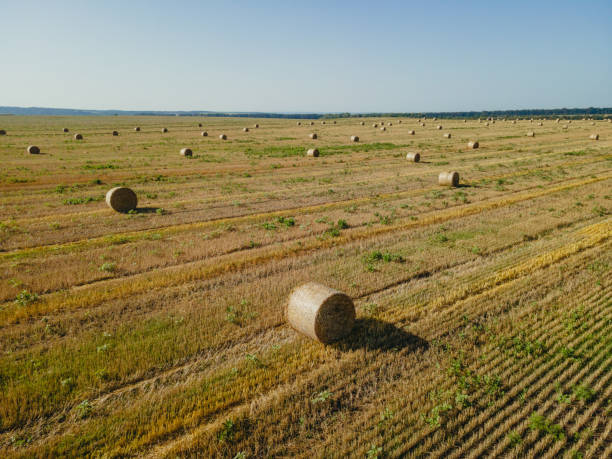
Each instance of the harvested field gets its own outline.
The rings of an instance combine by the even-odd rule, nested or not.
[[[449,136],[441,136],[436,124],[405,118],[380,131],[381,118],[317,120],[317,142],[309,140],[311,120],[256,119],[246,136],[245,118],[125,117],[1,117],[7,135],[0,137],[0,448],[9,457],[89,456],[122,457],[501,457],[607,457],[612,443],[612,274],[612,123],[595,121],[600,140],[593,142],[591,121],[543,122],[534,138],[524,134],[534,127],[528,119],[482,123],[477,120],[440,120]],[[309,281],[346,293],[354,302],[356,317],[350,336],[324,346],[288,325],[285,312],[290,293]],[[115,212],[104,203],[107,190],[125,186],[137,193],[138,207],[125,213]],[[456,170],[461,178],[458,188],[438,186],[438,174]],[[84,136],[79,142],[62,132],[65,125]],[[407,160],[407,153],[419,151],[421,161]],[[28,145],[38,145],[41,154],[27,154]],[[189,144],[192,155],[176,154]],[[315,144],[319,158],[307,156]]]

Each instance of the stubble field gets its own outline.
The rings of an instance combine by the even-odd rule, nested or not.
[[[0,448],[7,456],[202,457],[478,457],[483,456],[612,457],[612,122],[585,120],[501,121],[424,120],[390,118],[313,121],[269,119],[160,117],[4,117],[0,117],[0,198]],[[288,327],[283,312],[290,291],[311,280],[349,293],[357,309],[357,323],[350,337],[328,347],[310,340]],[[130,186],[139,196],[138,210],[128,214],[113,213],[104,202],[105,191],[117,185]],[[458,170],[462,184],[456,188],[438,186],[438,172]],[[411,150],[421,153],[421,163],[408,162],[405,157]],[[319,148],[319,158],[305,157],[308,148]],[[27,145],[40,146],[40,155],[27,154]],[[191,158],[178,154],[184,146],[194,150]],[[466,147],[470,139],[481,142],[478,150]]]

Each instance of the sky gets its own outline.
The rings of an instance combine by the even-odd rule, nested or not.
[[[255,1],[59,0],[0,0],[0,105],[93,109],[300,112],[401,112],[491,110],[537,108],[612,107],[612,1],[434,1],[355,1],[311,0]]]

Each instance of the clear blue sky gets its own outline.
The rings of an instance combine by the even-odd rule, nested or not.
[[[382,1],[186,1],[106,0],[102,1],[0,0],[0,105],[103,109],[202,110],[307,112],[434,111],[612,106],[612,0],[592,1]]]

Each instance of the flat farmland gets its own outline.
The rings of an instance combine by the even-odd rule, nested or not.
[[[0,231],[0,448],[8,457],[458,457],[612,457],[612,122],[585,120],[486,121],[395,118],[348,118],[312,120],[174,117],[1,117],[0,125]],[[315,342],[290,328],[283,313],[291,290],[312,280],[347,293],[354,300],[358,318],[351,336],[328,346]],[[129,186],[138,196],[138,209],[126,214],[114,212],[104,203],[105,192],[116,186]],[[457,170],[461,178],[459,187],[438,186],[438,173]],[[408,152],[419,152],[421,162],[406,161]],[[28,154],[28,145],[38,145],[41,154]],[[320,157],[305,156],[309,148],[318,148]],[[191,158],[179,154],[185,146],[193,151]],[[467,148],[476,139],[480,148]]]

